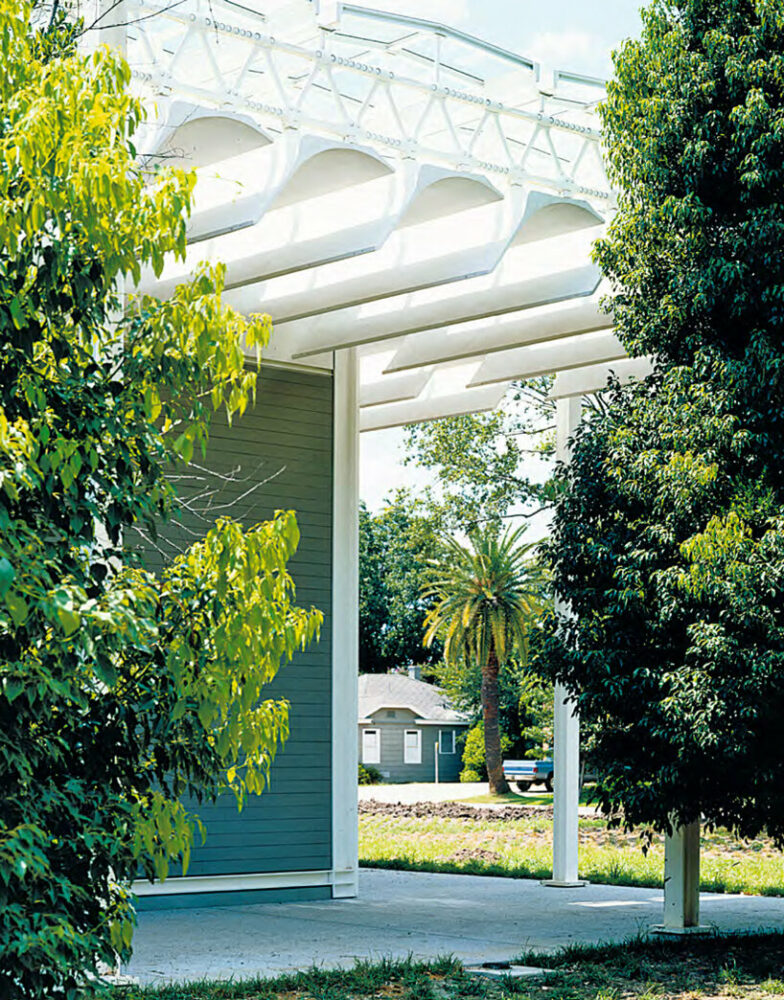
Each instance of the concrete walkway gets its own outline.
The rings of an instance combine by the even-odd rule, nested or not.
[[[438,802],[459,801],[478,796],[490,794],[488,782],[466,783],[413,783],[383,784],[359,786],[359,800],[391,803],[412,804],[428,802]],[[525,799],[521,796],[521,803],[525,804]]]
[[[657,890],[600,886],[571,889],[546,888],[533,881],[485,877],[362,870],[358,899],[311,903],[268,904],[207,909],[178,909],[140,914],[133,959],[126,972],[146,983],[180,980],[242,978],[258,975],[269,976],[317,964],[328,968],[353,965],[354,959],[413,956],[426,960],[451,953],[468,964],[509,960],[528,948],[547,952],[572,942],[620,941],[661,921],[662,893]],[[772,898],[702,894],[702,921],[722,930],[784,929],[784,898]]]

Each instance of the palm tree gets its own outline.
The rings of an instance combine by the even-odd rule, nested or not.
[[[495,525],[470,531],[467,547],[450,537],[443,538],[444,555],[433,567],[424,595],[437,601],[425,620],[425,644],[430,645],[437,636],[444,642],[444,658],[451,663],[476,661],[481,667],[482,680],[481,691],[484,726],[485,754],[491,794],[501,794],[509,790],[503,774],[500,740],[498,675],[500,667],[514,650],[526,652],[528,627],[541,610],[542,572],[530,557],[533,543],[519,544],[524,527],[500,533]]]

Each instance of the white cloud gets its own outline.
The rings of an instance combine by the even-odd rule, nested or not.
[[[592,32],[567,30],[562,32],[548,31],[538,33],[525,47],[525,54],[545,64],[552,69],[570,70],[598,76],[608,76],[611,68],[611,62],[606,41]]]

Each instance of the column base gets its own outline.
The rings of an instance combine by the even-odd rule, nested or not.
[[[590,885],[590,881],[581,879],[573,880],[568,880],[564,881],[552,879],[548,879],[546,880],[540,880],[540,885],[547,887],[562,888],[581,888]]]
[[[672,927],[662,924],[658,925],[652,925],[649,929],[651,933],[660,936],[669,936],[676,937],[713,934],[716,929],[714,926],[706,925],[702,925],[686,927]]]

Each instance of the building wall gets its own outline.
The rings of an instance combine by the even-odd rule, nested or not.
[[[359,726],[359,759],[363,762],[363,729],[376,729],[380,731],[380,762],[372,765],[382,773],[384,780],[391,783],[414,782],[433,782],[435,778],[435,745],[442,733],[455,733],[455,752],[451,754],[440,752],[438,758],[439,781],[448,782],[458,781],[462,767],[461,760],[462,748],[457,740],[467,727],[448,724],[438,725],[422,724],[418,716],[409,710],[401,709],[386,710],[382,709],[373,715],[371,723]],[[406,764],[404,758],[405,730],[415,730],[421,732],[421,764]]]
[[[290,737],[272,767],[271,786],[262,796],[252,796],[239,814],[233,797],[225,797],[213,805],[195,806],[207,829],[206,844],[194,848],[187,876],[194,877],[328,870],[332,865],[331,742],[331,583],[333,382],[331,376],[264,367],[259,384],[256,405],[229,428],[224,419],[215,418],[205,463],[196,458],[197,464],[234,481],[208,480],[219,489],[214,504],[237,503],[222,512],[250,525],[272,516],[275,509],[295,509],[301,533],[300,548],[290,564],[300,605],[320,607],[325,616],[320,642],[295,658],[269,686],[269,696],[286,698],[290,703]],[[247,899],[247,891],[140,898],[140,908],[214,904]],[[331,893],[323,886],[269,890],[257,892],[258,899],[323,898]],[[191,541],[187,532],[166,525],[165,538],[183,548]],[[190,517],[189,528],[203,534],[207,526]],[[192,483],[190,489],[203,489],[204,482]],[[150,561],[162,564],[157,555]]]

